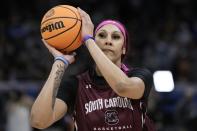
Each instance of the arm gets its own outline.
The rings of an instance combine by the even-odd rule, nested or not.
[[[88,39],[85,43],[90,53],[99,69],[102,74],[108,83],[115,92],[119,95],[124,97],[128,97],[134,99],[138,99],[142,97],[145,89],[145,85],[142,79],[141,79],[137,77],[127,77],[121,69],[116,65],[110,61],[96,44],[94,40],[90,39]],[[82,10],[80,9],[78,9],[82,18],[82,37],[88,35],[92,36],[94,27],[90,18],[88,14]]]
[[[53,65],[50,73],[47,80],[44,85],[40,93],[36,99],[32,107],[31,112],[30,121],[31,119],[31,125],[36,128],[43,129],[48,127],[55,122],[64,116],[64,115],[67,111],[67,104],[61,100],[56,98],[57,93],[60,85],[61,80],[65,70],[67,67],[62,61],[58,60],[56,60]],[[74,56],[72,55],[64,55],[60,52],[51,47],[44,42],[44,43],[49,50],[54,56],[54,57],[59,56],[64,56],[64,58],[68,60],[70,63],[74,62]]]
[[[56,99],[56,95],[59,87],[62,76],[64,72],[64,63],[63,63],[60,61],[56,61],[53,65],[51,72],[49,76],[40,93],[34,103],[32,107],[31,114],[31,123],[33,127],[42,129],[45,128],[49,127],[50,125],[59,119],[65,114],[67,110],[67,106],[66,103],[65,103],[59,99]]]
[[[119,67],[109,60],[96,44],[93,40],[89,39],[85,43],[89,51],[95,62],[102,74],[105,79],[109,84],[114,91],[119,95],[124,97],[128,97],[134,99],[138,99],[142,97],[145,89],[145,85],[142,79],[141,79],[137,77],[128,77]]]

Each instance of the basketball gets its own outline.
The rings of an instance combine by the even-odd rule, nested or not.
[[[70,52],[78,48],[82,44],[81,39],[81,33],[82,21],[78,11],[75,7],[68,5],[59,5],[50,9],[43,17],[41,23],[41,27],[40,29],[42,38],[50,45],[54,47],[58,50],[62,52]]]

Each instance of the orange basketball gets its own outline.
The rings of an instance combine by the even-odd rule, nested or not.
[[[41,34],[43,39],[50,45],[54,47],[58,50],[62,52],[69,52],[74,50],[78,48],[81,44],[81,31],[82,21],[78,11],[75,7],[68,5],[58,5],[49,10],[44,16],[41,23]]]

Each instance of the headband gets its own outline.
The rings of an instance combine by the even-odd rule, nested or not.
[[[104,21],[100,23],[97,27],[95,31],[95,33],[102,27],[105,25],[110,24],[115,25],[122,33],[124,37],[124,47],[126,47],[126,31],[124,27],[120,22],[112,20],[104,20]]]

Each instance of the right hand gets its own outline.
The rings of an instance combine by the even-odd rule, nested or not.
[[[94,25],[89,15],[90,14],[88,14],[83,10],[78,7],[79,8],[77,8],[82,20],[82,32],[81,30],[82,34],[82,38],[84,38],[86,35],[93,36],[94,29]]]
[[[54,58],[58,56],[62,56],[67,60],[68,60],[71,65],[75,60],[76,53],[74,52],[70,54],[64,54],[59,51],[53,47],[48,44],[43,38],[42,40],[44,44],[48,49],[50,53],[54,56]]]

